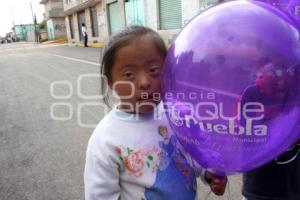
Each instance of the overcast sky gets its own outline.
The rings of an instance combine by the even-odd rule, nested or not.
[[[36,14],[38,23],[39,22],[41,22],[43,18],[44,8],[44,6],[38,3],[42,0],[0,0],[0,36],[5,36],[6,33],[10,32],[12,27],[13,27],[13,20],[16,25],[21,24],[32,24],[33,22],[32,14],[31,13],[30,2],[32,2],[32,6],[33,10]]]

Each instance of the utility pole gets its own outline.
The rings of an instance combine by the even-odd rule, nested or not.
[[[15,26],[14,15],[13,9],[11,4],[10,7],[12,17],[12,21],[13,27]]]
[[[34,26],[35,38],[35,42],[38,42],[37,32],[37,28],[36,30],[37,26],[36,28],[37,24],[36,15],[34,13],[32,8],[32,4],[30,0],[30,4],[33,20]]]
[[[10,9],[12,17],[12,21],[13,29],[12,27],[13,33],[12,37],[13,39],[14,42],[16,38],[15,23],[14,18],[14,14],[13,10],[12,5],[10,5]]]

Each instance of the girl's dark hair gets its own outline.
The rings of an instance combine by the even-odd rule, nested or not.
[[[153,30],[149,28],[141,26],[131,26],[126,28],[120,32],[111,37],[106,47],[105,47],[103,56],[101,64],[100,72],[102,76],[101,86],[102,90],[101,93],[104,94],[104,92],[107,86],[105,84],[103,77],[106,77],[108,81],[112,78],[111,77],[112,68],[114,64],[114,60],[117,53],[119,49],[136,41],[142,37],[146,35],[148,35],[152,36],[154,44],[157,50],[163,58],[165,58],[167,53],[167,49],[165,44],[163,40],[159,34]],[[109,105],[109,101],[108,96],[104,97],[104,102],[108,105]]]

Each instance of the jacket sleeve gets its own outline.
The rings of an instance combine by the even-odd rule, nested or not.
[[[84,173],[85,195],[85,200],[100,200],[105,199],[114,200],[118,200],[120,196],[119,174],[119,170],[117,166],[107,164],[91,153],[91,152],[87,151],[86,157],[86,161]]]

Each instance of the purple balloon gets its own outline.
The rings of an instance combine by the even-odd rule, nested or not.
[[[242,1],[233,1],[216,6],[205,11],[192,20],[180,33],[170,49],[165,62],[163,88],[165,106],[171,126],[181,144],[190,155],[200,164],[205,167],[213,170],[220,175],[228,175],[238,172],[245,172],[260,166],[274,159],[300,139],[300,35],[298,29],[291,23],[292,19],[276,8],[262,2]]]

